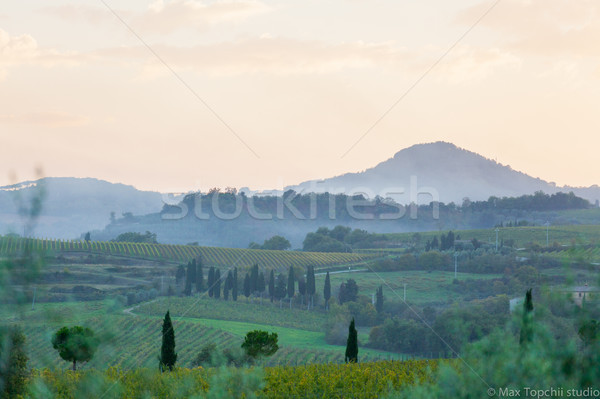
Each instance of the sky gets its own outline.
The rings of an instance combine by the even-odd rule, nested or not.
[[[205,0],[29,0],[0,4],[0,185],[31,179],[41,169],[44,176],[94,177],[164,192],[180,192],[226,186],[271,189],[369,168],[414,144],[444,140],[525,172],[560,185],[587,186],[600,183],[598,156],[600,142],[600,5],[597,1],[537,0],[462,1],[336,0],[327,1]]]

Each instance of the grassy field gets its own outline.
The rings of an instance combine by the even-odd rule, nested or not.
[[[260,300],[256,299],[250,302],[243,296],[239,297],[237,302],[210,299],[205,296],[201,298],[161,298],[154,302],[142,304],[134,311],[138,314],[157,315],[164,315],[166,307],[176,314],[195,318],[237,321],[262,324],[313,331],[323,331],[323,325],[326,315],[319,309],[308,311],[296,307],[289,309],[288,301],[283,301],[282,308],[278,307],[280,302],[272,303],[267,299]]]
[[[600,242],[600,225],[569,225],[567,226],[550,226],[548,229],[548,237],[550,245],[556,242],[562,245],[570,245],[574,242],[580,244],[592,244]],[[531,242],[535,242],[545,246],[546,240],[546,226],[531,226],[529,227],[511,227],[499,228],[498,236],[499,240],[515,240],[515,245],[519,247]],[[468,230],[455,231],[455,234],[459,234],[461,240],[469,240],[476,239],[484,243],[488,243],[495,244],[496,236],[495,229]],[[391,233],[386,235],[390,240],[407,243],[412,242],[415,233]],[[423,242],[431,239],[434,237],[446,232],[446,230],[438,231],[423,232],[419,233]]]
[[[24,305],[18,309],[12,306],[3,306],[0,312],[1,324],[18,324],[23,326],[27,339],[27,348],[31,366],[36,368],[51,367],[68,368],[69,364],[61,360],[50,344],[51,336],[59,328],[65,325],[81,325],[91,327],[100,338],[102,342],[93,360],[83,367],[103,369],[110,366],[119,365],[127,369],[141,367],[157,367],[157,356],[160,350],[162,317],[171,304],[164,298],[152,305],[157,314],[125,313],[119,305],[99,301],[37,304],[34,310]],[[173,308],[171,312],[175,331],[179,365],[189,368],[202,346],[214,342],[220,349],[239,347],[248,331],[259,329],[277,332],[279,336],[280,350],[265,363],[269,365],[290,365],[331,362],[343,362],[344,347],[326,344],[323,332],[258,323],[191,317],[181,303],[181,310]],[[361,348],[361,360],[400,359],[401,355]],[[359,338],[363,343],[369,338],[363,333]],[[194,303],[187,298],[189,304]]]
[[[454,302],[463,299],[461,294],[444,287],[453,283],[454,273],[437,271],[428,272],[422,271],[403,271],[401,272],[382,272],[378,273],[364,272],[343,273],[330,275],[332,287],[338,287],[344,281],[350,278],[355,280],[359,288],[359,294],[371,296],[381,284],[384,288],[384,295],[391,301],[402,301],[404,294],[404,284],[406,284],[406,300],[411,303],[420,304],[432,303],[441,304]],[[457,279],[473,280],[499,278],[501,275],[489,274],[458,273]],[[316,276],[317,286],[321,286],[324,280],[324,276]]]

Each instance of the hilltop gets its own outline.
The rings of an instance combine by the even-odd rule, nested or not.
[[[585,188],[561,187],[554,184],[512,169],[512,168],[450,143],[438,141],[433,143],[417,144],[398,152],[391,158],[362,172],[348,173],[338,176],[320,180],[312,180],[286,188],[301,192],[323,192],[343,189],[347,194],[357,188],[369,188],[376,195],[387,196],[383,193],[394,188],[404,188],[404,194],[389,195],[400,203],[410,203],[411,177],[415,176],[419,188],[429,187],[434,188],[439,194],[439,201],[446,203],[453,202],[460,204],[466,196],[471,200],[486,200],[491,196],[502,197],[506,196],[510,197],[531,194],[537,191],[542,191],[548,194],[573,191],[577,195],[589,200],[593,203],[600,198],[600,187],[596,186]],[[418,203],[427,203],[432,200],[428,194],[418,197]]]

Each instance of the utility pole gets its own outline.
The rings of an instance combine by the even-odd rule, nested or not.
[[[457,265],[458,253],[455,252],[454,255],[455,260],[454,267],[454,279],[457,279]]]
[[[495,229],[496,235],[496,253],[498,250],[498,238],[499,228],[497,228]]]
[[[404,283],[404,302],[406,302],[406,283]]]
[[[546,234],[547,232],[546,236],[547,240],[546,247],[549,247],[549,225],[550,225],[549,221],[546,221],[545,226],[546,224],[547,229]]]

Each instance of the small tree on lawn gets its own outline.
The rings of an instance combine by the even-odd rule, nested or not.
[[[61,358],[72,363],[72,368],[75,372],[77,362],[86,362],[92,359],[98,345],[98,340],[95,338],[94,333],[91,329],[79,326],[70,327],[63,327],[56,332],[52,338],[52,344],[54,349],[58,351]]]
[[[177,359],[177,354],[175,351],[175,336],[173,327],[169,312],[168,310],[163,320],[162,333],[162,339],[161,352],[159,360],[159,366],[160,370],[164,372],[167,369],[172,372]]]
[[[345,354],[345,362],[356,363],[358,354],[358,348],[357,331],[355,327],[355,322],[353,318],[349,326],[349,332],[347,340],[347,344]]]
[[[255,330],[254,331],[248,332],[241,347],[244,349],[247,355],[253,358],[272,356],[278,349],[278,337],[277,333],[269,333],[265,331]]]

